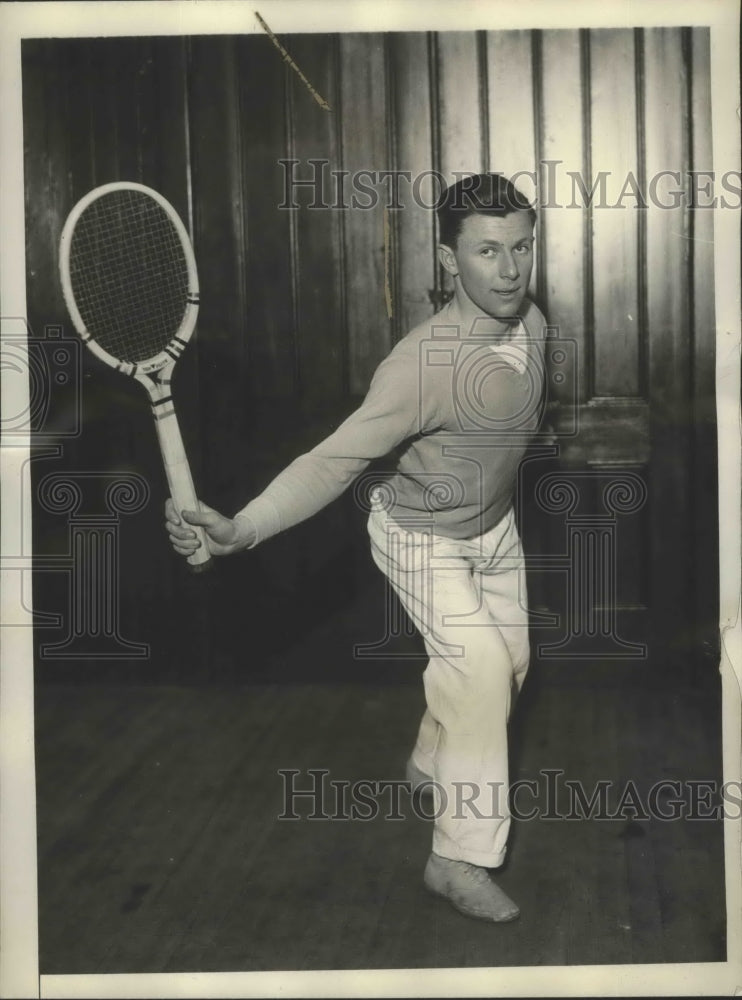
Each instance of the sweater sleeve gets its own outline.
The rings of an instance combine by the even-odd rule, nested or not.
[[[312,450],[296,459],[273,480],[262,493],[237,513],[250,521],[257,535],[252,546],[312,516],[339,496],[373,459],[383,457],[407,439],[426,429],[435,420],[428,400],[418,391],[419,371],[416,352],[401,350],[399,345],[377,369],[364,402],[329,436]]]

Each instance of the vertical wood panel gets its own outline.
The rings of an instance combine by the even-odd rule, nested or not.
[[[649,186],[664,171],[671,170],[680,173],[680,186],[675,177],[656,181],[656,199],[650,197],[647,212],[647,316],[651,337],[652,402],[655,414],[667,416],[683,413],[688,400],[687,381],[689,374],[689,250],[688,211],[684,199],[675,207],[659,207],[674,203],[669,191],[683,189],[685,172],[688,168],[686,74],[683,60],[681,31],[677,29],[658,29],[644,32],[645,61],[646,173]]]
[[[96,183],[105,183],[116,180],[125,179],[137,180],[135,176],[128,176],[122,171],[119,159],[119,149],[121,141],[128,142],[135,140],[134,136],[122,136],[116,97],[125,95],[126,90],[123,86],[119,92],[116,84],[121,70],[120,61],[115,52],[116,41],[106,41],[99,46],[91,48],[90,55],[93,71],[100,85],[92,91],[92,133],[95,150]],[[129,49],[129,59],[132,53]]]
[[[44,322],[60,322],[70,329],[57,276],[58,246],[64,219],[72,206],[66,140],[67,95],[64,80],[65,58],[59,44],[49,40],[23,41],[24,75],[23,82],[25,173],[26,253],[28,318],[36,335],[42,335]]]
[[[689,357],[689,245],[686,206],[664,209],[651,203],[647,211],[647,321],[651,337],[649,354],[653,453],[650,498],[658,518],[662,517],[664,530],[653,535],[651,559],[657,570],[654,576],[655,624],[666,655],[687,654],[690,636],[688,560],[692,549],[688,541],[694,536],[690,526],[688,466],[691,404]],[[682,49],[682,34],[680,29],[657,29],[644,32],[645,69],[646,175],[649,181],[664,169],[684,170],[688,165],[687,131],[688,125],[687,82]]]
[[[152,186],[161,191],[173,204],[188,229],[191,223],[191,194],[188,183],[191,150],[188,142],[187,99],[186,85],[187,81],[186,44],[184,39],[172,38],[157,38],[152,40],[152,53],[154,76],[150,110],[152,143],[155,154],[146,158],[147,168],[145,175]]]
[[[559,327],[560,336],[577,340],[576,370],[579,381],[579,400],[586,400],[586,338],[584,308],[584,207],[571,207],[571,179],[568,172],[581,172],[583,160],[580,42],[578,31],[545,31],[542,40],[542,95],[543,131],[541,137],[542,160],[558,161],[554,166],[541,166],[539,181],[540,220],[539,237],[544,245],[545,275],[545,312],[549,322]],[[562,394],[568,391],[569,380],[554,388],[556,397],[569,404],[569,397]]]
[[[428,294],[435,286],[434,212],[418,202],[430,205],[429,185],[420,186],[420,197],[414,198],[415,180],[434,167],[430,91],[430,69],[428,57],[428,37],[421,33],[393,35],[390,40],[396,126],[397,169],[410,172],[411,182],[401,202],[404,206],[398,225],[398,241],[400,264],[400,303],[394,306],[401,311],[400,328],[402,335],[431,314],[432,306]]]
[[[193,356],[198,358],[198,384],[200,399],[195,426],[188,423],[195,408],[190,410],[185,422],[193,441],[199,432],[203,439],[202,456],[202,480],[217,492],[224,478],[233,475],[233,441],[220,431],[227,425],[239,440],[244,426],[245,306],[243,294],[244,264],[243,207],[241,193],[240,123],[237,96],[234,40],[198,38],[191,41],[189,109],[194,220],[194,247],[199,267],[201,290],[198,333]],[[185,379],[188,369],[177,374]]]
[[[144,182],[143,146],[152,138],[153,133],[146,128],[146,118],[152,99],[152,65],[147,38],[116,40],[103,45],[97,56],[106,60],[106,105],[97,108],[96,153],[100,152],[102,164],[120,179]],[[104,116],[110,115],[107,128]]]
[[[339,213],[326,209],[308,209],[312,192],[298,195],[296,201],[303,206],[296,212],[296,248],[298,256],[296,283],[298,314],[298,347],[301,396],[308,402],[320,404],[341,398],[346,390],[346,370],[341,283],[343,279],[339,235],[342,222]],[[308,159],[329,159],[331,169],[338,161],[337,125],[338,108],[331,113],[322,109],[304,84],[292,70],[287,69],[291,119],[293,155],[299,160],[303,176],[308,176]],[[286,36],[285,46],[319,94],[328,102],[335,91],[336,57],[336,42],[333,36],[321,35]]]
[[[375,33],[344,34],[340,37],[341,121],[342,164],[352,177],[357,176],[366,188],[373,187],[377,197],[361,192],[347,191],[345,201],[350,207],[343,211],[346,303],[346,328],[350,390],[354,393],[364,393],[375,369],[391,348],[390,325],[385,298],[384,205],[388,203],[387,184],[372,184],[362,171],[381,171],[389,168],[386,144],[386,119],[385,58],[383,36]],[[364,66],[364,72],[358,73],[358,66]]]
[[[488,136],[490,169],[512,179],[520,191],[531,201],[535,201],[537,184],[537,124],[535,120],[534,90],[535,82],[533,52],[533,31],[488,32],[486,40],[486,102],[488,110]],[[530,297],[535,297],[539,279],[536,253],[529,288]]]
[[[447,186],[457,180],[457,173],[469,174],[481,172],[484,166],[482,143],[482,120],[479,106],[481,98],[479,55],[480,49],[476,34],[465,32],[445,32],[436,37],[437,64],[439,169]],[[440,284],[447,293],[453,292],[453,280],[449,273],[440,268]]]
[[[157,164],[161,157],[158,138],[158,123],[156,119],[157,73],[152,39],[144,38],[139,47],[138,70],[133,81],[133,106],[136,115],[135,122],[136,133],[137,167],[139,176],[144,184],[148,182],[144,178],[151,178],[151,183],[156,183],[158,171]]]
[[[593,228],[594,348],[594,385],[597,396],[628,395],[639,395],[638,361],[639,305],[637,286],[638,262],[638,225],[636,203],[630,189],[625,199],[619,200],[628,176],[637,177],[637,160],[634,44],[632,34],[625,30],[594,30],[590,32],[592,177],[585,179],[589,191],[593,182],[604,170],[606,195],[603,205],[598,192],[592,212]]]
[[[712,210],[697,208],[690,212],[691,242],[693,354],[691,358],[694,383],[694,439],[692,472],[693,490],[693,524],[714,525],[718,500],[717,446],[715,420],[715,360],[716,356],[713,257],[714,228]],[[711,172],[712,168],[709,29],[694,29],[690,33],[688,58],[690,62],[692,141],[690,153],[692,169]],[[709,665],[708,658],[717,656],[719,605],[718,544],[713,544],[708,532],[695,529],[694,562],[695,603],[698,617],[698,661]],[[698,198],[699,203],[709,203],[709,198]]]
[[[97,95],[93,83],[96,68],[90,49],[83,40],[74,39],[64,46],[61,51],[62,73],[58,85],[65,88],[67,93],[67,105],[65,109],[67,167],[69,171],[71,203],[68,209],[96,184],[95,162],[97,153],[95,137],[92,127],[92,105]],[[116,137],[120,126],[120,115],[117,108],[109,111]],[[108,50],[111,64],[121,53],[121,46],[113,46]],[[125,76],[122,80],[122,88],[126,88]]]
[[[534,120],[533,67],[532,52],[532,32],[524,31],[487,32],[487,100],[489,112],[489,155],[490,169],[511,178],[523,171],[536,172],[536,128]],[[522,175],[515,178],[515,183],[527,198],[533,199],[535,195],[535,184],[532,177]]]
[[[457,179],[454,174],[458,171],[467,174],[481,172],[484,166],[482,152],[482,135],[480,109],[480,85],[479,48],[475,34],[468,32],[445,32],[437,35],[440,130],[440,169],[448,185]]]
[[[194,212],[194,246],[206,287],[199,313],[199,324],[212,345],[237,345],[243,340],[242,265],[244,236],[241,186],[242,164],[239,138],[240,122],[233,40],[199,38],[192,40],[189,105],[191,140],[191,160]],[[241,348],[234,359],[239,363]]]
[[[278,161],[286,158],[285,67],[270,39],[261,35],[244,37],[239,44],[240,124],[245,202],[245,222],[247,348],[249,359],[249,386],[255,396],[286,398],[295,391],[295,334],[293,323],[289,210],[278,207],[284,202],[285,173]]]
[[[534,90],[535,82],[533,51],[533,31],[493,31],[487,33],[484,50],[486,60],[484,100],[487,108],[487,138],[490,169],[512,179],[518,189],[531,201],[535,201],[537,184],[536,151],[538,126],[535,120]],[[530,297],[535,298],[538,279],[538,266],[536,253],[529,288]]]
[[[185,88],[184,41],[176,38],[104,39],[96,45],[69,49],[70,108],[76,109],[70,116],[70,146],[75,157],[74,173],[76,189],[83,193],[91,187],[117,180],[139,181],[158,189],[172,202],[187,224],[188,216],[186,192],[187,158],[185,120]]]
[[[705,422],[714,420],[715,342],[715,313],[713,267],[713,239],[714,235],[713,212],[707,208],[695,208],[691,214],[692,237],[693,307],[694,355],[693,362],[698,404],[703,407],[696,415]],[[692,129],[691,161],[693,170],[712,172],[710,69],[709,29],[697,29],[692,32],[690,50],[692,82],[690,118]],[[711,199],[699,193],[698,204],[709,204]],[[701,180],[700,187],[706,186],[706,180]]]

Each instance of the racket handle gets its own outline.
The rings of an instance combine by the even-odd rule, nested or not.
[[[176,415],[171,403],[165,405],[165,412],[157,412],[157,407],[153,407],[158,437],[171,497],[178,513],[181,517],[183,510],[199,510],[200,506],[196,494]],[[211,567],[213,561],[209,549],[207,538],[203,527],[191,525],[201,544],[193,554],[186,559],[190,570],[194,572],[201,572]]]

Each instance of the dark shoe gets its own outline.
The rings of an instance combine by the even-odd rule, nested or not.
[[[432,853],[428,861],[424,875],[424,884],[430,892],[447,900],[460,912],[467,916],[491,922],[509,922],[516,919],[520,912],[516,905],[490,878],[486,869],[466,862],[450,860]]]

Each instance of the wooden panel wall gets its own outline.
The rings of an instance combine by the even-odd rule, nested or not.
[[[208,501],[236,510],[286,462],[334,427],[362,395],[377,364],[408,328],[431,314],[449,287],[435,259],[436,225],[430,208],[413,204],[411,180],[430,170],[444,175],[488,169],[520,175],[521,189],[542,199],[532,294],[553,326],[577,345],[569,364],[576,381],[581,433],[561,443],[566,466],[647,470],[650,457],[653,518],[662,510],[673,526],[646,547],[637,575],[651,563],[668,567],[677,587],[688,571],[671,538],[694,537],[694,523],[714,510],[713,425],[714,338],[710,212],[688,211],[688,170],[711,169],[708,33],[702,29],[288,35],[281,40],[331,110],[324,110],[265,36],[24,42],[29,319],[37,327],[67,321],[56,277],[56,245],[64,217],[78,197],[94,185],[125,177],[158,187],[175,204],[193,233],[203,290],[198,341],[177,372],[185,436]],[[94,463],[105,450],[136,468],[148,435],[135,388],[122,387],[96,368],[88,411],[102,433],[65,447],[71,461]],[[637,207],[636,196],[659,170],[677,170],[684,202],[676,208]],[[309,208],[316,193],[305,185],[293,194],[299,209],[285,208],[288,159],[301,180],[311,179],[313,159],[324,179],[325,209]],[[365,176],[365,194],[353,188],[352,177],[362,171],[409,171],[399,184],[400,206],[384,207],[390,184]],[[554,425],[572,418],[571,377],[552,386]],[[347,536],[336,525],[305,566],[339,557]],[[703,563],[704,594],[714,589],[713,545],[699,545],[693,556]],[[430,174],[415,188],[429,206],[438,185]],[[106,403],[113,392],[132,419],[122,422]],[[318,530],[295,535],[312,552]],[[151,586],[176,587],[169,569]],[[689,608],[687,588],[672,599]],[[657,190],[669,199],[670,181]]]
[[[571,176],[585,174],[586,154],[590,140],[581,83],[586,68],[582,40],[578,31],[545,31],[541,40],[541,116],[548,127],[542,130],[541,159],[545,165],[543,171],[550,193],[544,198],[539,221],[539,256],[542,262],[543,302],[549,322],[559,326],[561,335],[573,338],[577,344],[576,377],[579,401],[586,401],[592,364],[589,349],[592,342],[592,323],[588,329],[587,308],[592,295],[589,214],[580,208],[561,208],[573,204]]]
[[[410,171],[411,177],[427,177],[425,172],[438,168],[439,131],[437,117],[435,87],[420,85],[420,81],[429,81],[436,65],[434,38],[421,34],[391,36],[389,40],[390,54],[390,76],[394,84],[392,97],[393,105],[396,169]],[[432,212],[404,212],[403,224],[397,225],[397,294],[395,298],[396,334],[406,331],[431,314],[431,292],[437,288],[438,270],[435,254],[435,234]],[[420,185],[420,197],[426,205],[432,202],[433,186],[430,180]],[[411,113],[410,94],[415,94],[418,113]],[[395,212],[395,222],[399,223],[399,212]]]
[[[192,216],[206,294],[204,320],[211,336],[242,342],[250,362],[251,392],[270,397],[359,393],[392,342],[432,309],[434,225],[431,212],[412,203],[409,181],[399,183],[404,211],[394,210],[393,281],[398,298],[390,320],[385,303],[383,204],[390,186],[361,180],[378,195],[375,205],[359,193],[356,206],[325,211],[308,209],[314,192],[296,188],[299,211],[281,210],[286,170],[278,161],[295,157],[297,179],[311,178],[310,159],[324,160],[325,195],[331,204],[336,192],[332,171],[439,171],[449,181],[456,171],[491,169],[519,175],[524,192],[534,194],[533,172],[538,173],[545,204],[540,225],[539,278],[532,289],[553,322],[580,340],[581,398],[645,396],[647,295],[687,286],[688,259],[672,240],[670,270],[660,282],[655,267],[672,232],[688,233],[691,221],[686,209],[637,212],[636,184],[644,190],[656,170],[677,170],[687,194],[687,170],[709,166],[710,116],[691,112],[708,91],[707,38],[702,30],[621,30],[318,36],[290,36],[283,40],[333,111],[324,112],[265,37],[31,42],[26,44],[29,143],[42,139],[47,172],[43,191],[29,200],[30,251],[48,252],[68,203],[97,182],[133,176],[166,190],[183,215]],[[58,303],[47,264],[37,272],[43,303]],[[438,186],[429,177],[419,190],[428,201]],[[34,163],[29,182],[39,184],[42,176]],[[695,280],[701,298],[710,282]],[[656,190],[667,198],[669,181]]]
[[[367,373],[372,372],[391,348],[390,326],[384,288],[391,246],[385,251],[385,210],[383,196],[373,205],[371,195],[361,198],[364,204],[371,203],[363,212],[363,225],[346,225],[341,231],[344,256],[345,326],[350,387],[353,392],[364,393],[368,383]],[[368,166],[378,163],[379,151],[387,149],[388,105],[391,96],[388,92],[387,49],[383,36],[375,34],[347,34],[339,37],[340,57],[339,75],[343,85],[337,90],[341,125],[341,168],[363,178],[362,171],[385,168]],[[381,195],[384,189],[364,178],[364,182]],[[366,72],[357,72],[360,66],[366,67]],[[386,226],[391,227],[388,216]]]
[[[533,200],[536,194],[537,162],[537,148],[540,141],[537,102],[540,98],[538,72],[540,36],[527,31],[515,31],[503,33],[489,33],[486,38],[483,55],[486,78],[487,164],[485,169],[500,172],[513,179],[527,197]],[[536,296],[541,278],[540,255],[537,251],[530,286],[530,294]]]

